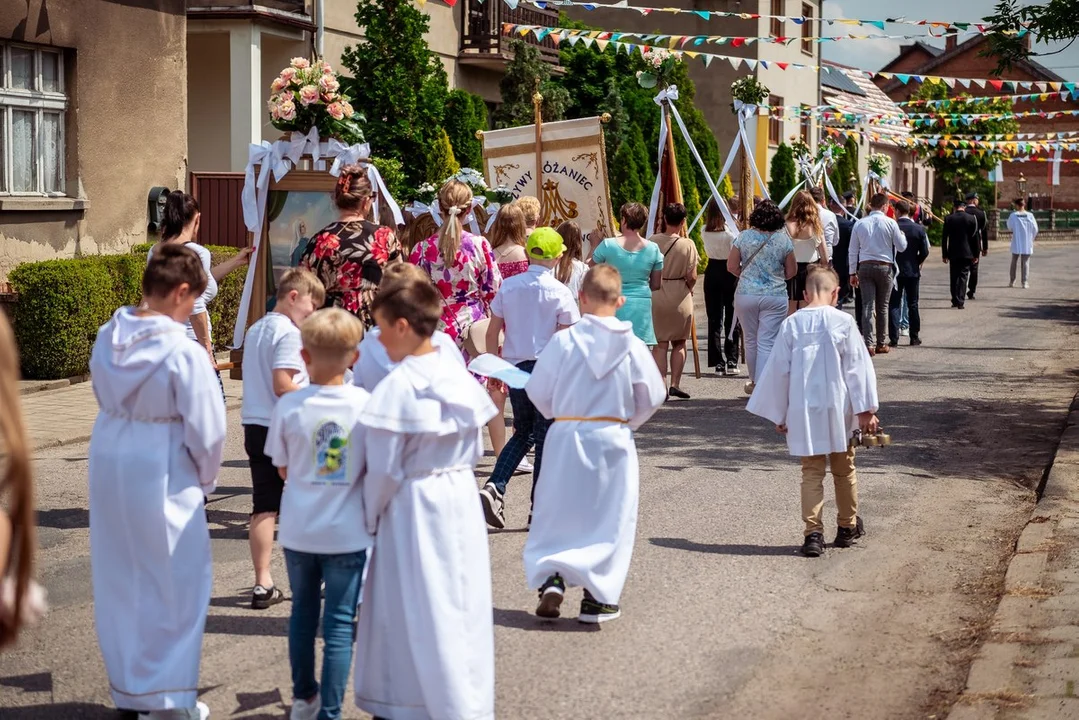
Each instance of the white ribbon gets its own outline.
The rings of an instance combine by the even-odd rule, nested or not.
[[[436,200],[430,205],[418,201],[414,201],[405,209],[410,213],[417,218],[425,214],[430,214],[437,227],[441,227],[442,219],[438,212],[438,204]]]
[[[755,161],[754,154],[748,138],[746,127],[746,123],[749,117],[753,115],[757,107],[742,104],[739,100],[735,99],[734,104],[737,114],[739,134],[744,145],[747,151],[747,155],[754,176],[761,189],[764,199],[771,199],[768,192],[767,185],[763,180]]]
[[[343,167],[358,164],[361,158],[370,157],[369,146],[364,144],[347,145],[336,139],[331,138],[326,145],[326,156],[334,158],[329,173],[335,177],[339,177]]]
[[[660,106],[661,112],[658,148],[658,170],[650,201],[648,219],[646,227],[646,234],[652,232],[657,219],[663,169],[663,157],[667,139],[667,119],[668,107],[673,107],[672,101],[679,98],[678,86],[672,85],[661,90],[654,98],[654,102]],[[675,162],[674,157],[671,162]]]
[[[1059,147],[1055,152],[1052,161],[1052,175],[1051,184],[1054,186],[1060,186],[1060,172],[1063,149]]]
[[[398,204],[389,192],[377,168],[370,160],[371,153],[369,143],[364,143],[347,146],[331,138],[327,147],[329,152],[335,158],[330,170],[331,175],[339,177],[342,169],[347,165],[358,164],[365,169],[372,186],[377,190],[373,203],[374,214],[377,222],[381,222],[380,205],[380,200],[384,199],[391,212],[397,226],[401,226],[405,224],[401,210]]]
[[[797,193],[805,186],[807,182],[805,179],[796,184],[792,190],[783,199],[777,206],[781,209],[785,209],[786,207]]]
[[[828,191],[830,196],[835,204],[842,209],[843,213],[853,220],[859,219],[852,213],[847,210],[844,202],[839,198],[837,193],[833,186],[829,176],[825,173],[824,178],[825,186]]]
[[[474,196],[471,203],[471,207],[463,221],[468,223],[470,231],[475,235],[482,235],[480,227],[474,211],[479,207],[483,207],[485,203],[486,199],[481,197]]]
[[[488,212],[489,217],[484,229],[484,233],[489,232],[494,222],[501,207],[500,203],[491,202],[487,204],[486,208]]]
[[[287,142],[288,146],[287,157],[292,161],[293,165],[298,165],[300,160],[306,153],[310,152],[314,162],[318,162],[319,158],[320,144],[319,136],[317,127],[312,127],[306,135],[299,132],[293,132]]]

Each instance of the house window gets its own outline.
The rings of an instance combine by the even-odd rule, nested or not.
[[[784,0],[771,0],[771,10],[770,14],[773,16],[770,20],[770,33],[772,37],[784,37],[784,24],[783,20],[775,16],[783,16],[784,12]]]
[[[783,112],[782,108],[784,101],[782,97],[771,95],[769,98],[769,104],[772,109],[769,115],[769,144],[773,146],[777,146],[783,141]]]
[[[807,3],[802,3],[802,15],[804,19],[801,25],[801,49],[803,53],[812,56],[814,55],[813,48],[813,41],[809,38],[813,38],[813,14],[814,10],[813,6]]]
[[[64,93],[64,69],[63,54],[57,50],[19,44],[0,43],[0,195],[32,195],[55,196],[65,195],[64,133],[67,98]]]
[[[811,131],[812,125],[811,106],[802,103],[801,108],[800,128],[801,140],[808,146],[811,142]]]

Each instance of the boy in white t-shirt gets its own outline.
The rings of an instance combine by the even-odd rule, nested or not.
[[[284,600],[284,594],[274,585],[270,569],[273,546],[275,520],[280,508],[283,482],[264,450],[273,411],[279,397],[306,385],[305,366],[300,354],[301,342],[299,325],[324,303],[325,289],[314,274],[305,269],[294,269],[285,273],[278,285],[275,308],[249,328],[245,337],[243,364],[243,398],[241,416],[244,432],[244,446],[249,459],[253,488],[253,505],[249,533],[249,543],[255,574],[251,605],[252,609],[265,609]]]
[[[364,524],[364,508],[361,483],[364,472],[363,433],[358,419],[370,396],[364,389],[343,382],[346,370],[355,363],[364,326],[345,310],[330,308],[316,312],[302,324],[303,357],[311,384],[281,398],[274,409],[265,449],[286,485],[281,501],[279,541],[284,549],[292,595],[292,610],[289,628],[289,653],[293,684],[292,720],[339,718],[352,660],[355,619],[366,555],[373,541]],[[322,607],[320,585],[325,582],[324,647],[321,688],[315,677],[315,647]]]

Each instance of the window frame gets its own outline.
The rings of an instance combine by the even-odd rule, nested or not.
[[[812,131],[812,121],[811,106],[804,103],[801,106],[801,115],[799,119],[801,140],[808,146],[811,145]]]
[[[784,30],[784,21],[774,16],[785,17],[784,0],[771,0],[770,7],[771,11],[770,13],[773,17],[770,18],[770,36],[776,38],[785,37]]]
[[[783,97],[775,95],[769,95],[768,101],[769,109],[768,141],[770,147],[778,147],[783,141],[784,117],[782,113],[777,115],[772,112],[772,108],[779,107],[783,107],[785,101]]]
[[[65,55],[62,49],[0,40],[0,153],[0,197],[47,198],[67,197],[66,141],[69,100],[66,94]],[[33,112],[33,154],[34,190],[13,191],[14,170],[13,156],[14,116],[15,111]],[[57,190],[45,190],[44,156],[43,149],[44,118],[47,114],[59,116],[59,128],[57,170]],[[13,88],[12,49],[25,49],[33,52],[32,70],[33,88],[29,90]],[[57,91],[44,91],[43,68],[45,55],[57,56]]]
[[[814,6],[807,2],[802,2],[802,16],[804,19],[801,26],[801,40],[800,44],[802,53],[812,57],[814,56],[813,45],[813,41],[807,38],[813,38],[813,24],[816,19],[814,15]]]

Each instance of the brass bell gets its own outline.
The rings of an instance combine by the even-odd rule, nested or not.
[[[873,434],[867,434],[862,436],[862,445],[866,447],[875,447],[879,445],[879,440],[877,435]]]
[[[878,428],[878,430],[875,436],[878,446],[886,446],[890,445],[892,441],[890,435],[884,432],[882,428]]]

